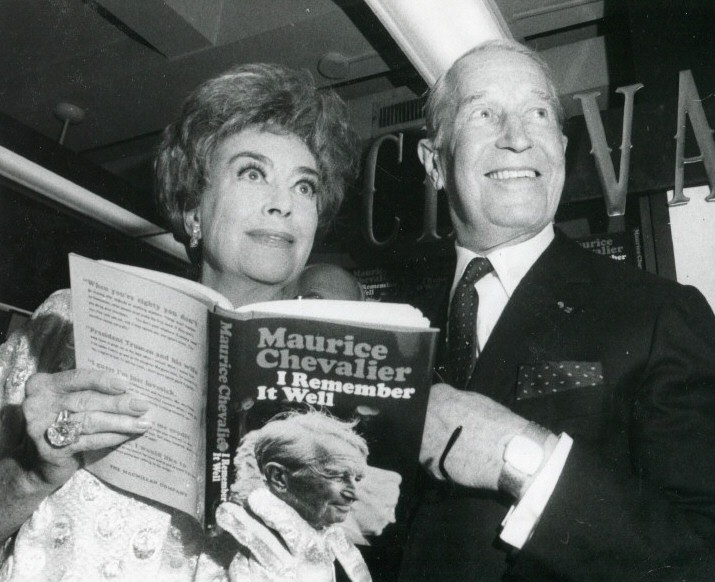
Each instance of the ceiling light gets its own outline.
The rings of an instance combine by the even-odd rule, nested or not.
[[[60,102],[56,107],[53,114],[61,121],[64,123],[58,140],[60,144],[63,144],[66,135],[67,129],[70,124],[78,124],[82,122],[85,116],[85,111],[80,107],[70,103],[64,102]]]
[[[430,86],[463,54],[478,44],[490,39],[511,38],[511,33],[494,0],[366,0],[367,3],[421,75]]]

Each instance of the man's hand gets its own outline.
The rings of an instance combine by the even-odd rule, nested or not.
[[[505,447],[509,440],[523,430],[528,421],[487,397],[477,393],[461,391],[446,384],[436,384],[431,388],[420,454],[420,462],[431,475],[440,480],[445,480],[438,467],[439,460],[453,432],[460,425],[463,430],[446,457],[444,466],[449,476],[455,483],[467,487],[494,490],[498,489],[498,479],[504,464],[503,455]]]
[[[373,536],[379,536],[388,525],[396,521],[395,511],[399,498],[402,477],[396,472],[368,466],[364,477],[357,485],[357,498],[347,519],[340,525],[354,544],[370,545],[368,537]]]

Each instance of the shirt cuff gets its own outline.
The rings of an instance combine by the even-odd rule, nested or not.
[[[499,536],[503,541],[517,549],[521,549],[531,536],[550,498],[561,475],[573,443],[572,439],[565,433],[560,435],[558,443],[544,465],[519,502],[513,505],[502,523],[502,530]]]

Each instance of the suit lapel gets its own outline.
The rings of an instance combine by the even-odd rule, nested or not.
[[[447,382],[447,377],[446,366],[448,362],[446,344],[446,332],[451,286],[454,278],[450,278],[435,297],[430,310],[425,310],[423,314],[429,319],[432,325],[440,329],[434,372],[435,372],[434,382]],[[456,260],[452,260],[454,264],[451,270],[453,274],[456,267]]]
[[[558,233],[555,239],[527,273],[512,295],[479,357],[467,389],[480,392],[502,403],[513,404],[517,374],[519,365],[543,360],[558,336],[558,330],[570,320],[581,313],[589,280],[588,269],[579,254],[581,250],[573,243]]]

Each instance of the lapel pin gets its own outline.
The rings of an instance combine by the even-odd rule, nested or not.
[[[564,302],[562,301],[557,301],[557,306],[566,313],[568,314],[572,313],[574,308],[569,306],[566,306]]]

